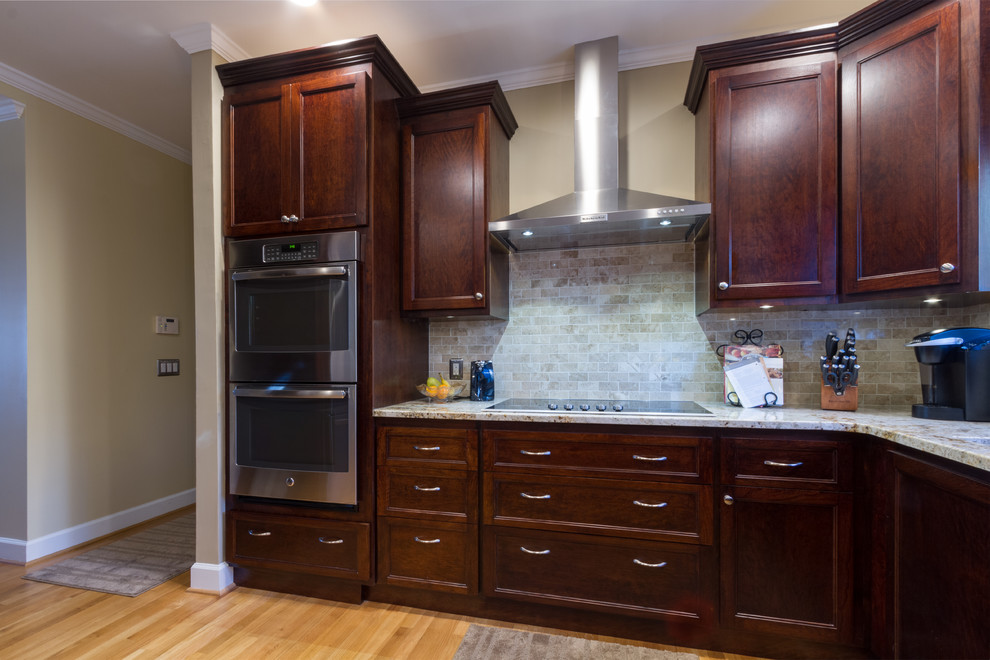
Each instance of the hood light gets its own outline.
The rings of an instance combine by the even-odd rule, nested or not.
[[[527,237],[533,235],[533,231],[531,230],[524,230],[522,233],[522,235]]]
[[[922,301],[929,304],[933,304],[941,302],[941,299],[933,297],[934,298],[929,298]]]
[[[760,305],[760,309],[769,309],[773,308],[773,305],[769,305],[765,304],[766,305]]]
[[[671,223],[671,221],[667,219],[663,219],[665,220],[661,220],[659,224],[662,226],[669,226]]]

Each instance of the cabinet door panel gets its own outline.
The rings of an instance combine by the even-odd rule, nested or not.
[[[368,76],[362,72],[357,74],[337,74],[321,76],[316,80],[294,85],[293,103],[298,104],[299,121],[290,147],[298,152],[290,161],[299,165],[298,186],[292,193],[300,212],[300,226],[317,223],[320,228],[334,228],[367,224],[367,98]]]
[[[715,246],[715,278],[713,295],[716,300],[733,300],[834,295],[837,197],[837,162],[835,62],[831,60],[818,64],[720,76],[715,83],[714,140],[715,201],[713,227]]]
[[[852,631],[852,494],[761,488],[730,487],[725,489],[721,512],[721,569],[723,585],[722,625],[748,630],[797,636],[818,641],[840,643],[848,641]]]
[[[233,227],[244,228],[267,223],[277,223],[285,210],[283,192],[289,188],[287,177],[291,174],[283,167],[282,150],[288,139],[287,108],[283,103],[282,85],[272,84],[250,92],[230,93],[226,99],[228,124],[225,140],[229,146],[229,167],[225,192],[229,208],[228,221]]]
[[[484,299],[487,262],[486,169],[486,113],[471,110],[418,119],[406,125],[403,134],[403,157],[405,162],[404,215],[404,260],[405,270],[403,307],[408,310],[455,309],[483,309],[487,303]]]
[[[960,282],[960,99],[959,7],[954,3],[842,57],[843,205],[843,292],[858,293]],[[952,264],[953,269],[942,273],[941,264]]]
[[[988,658],[990,654],[990,571],[986,558],[990,557],[990,486],[896,452],[891,452],[892,470],[890,501],[891,539],[888,553],[891,577],[888,587],[891,617],[893,656],[899,658]]]

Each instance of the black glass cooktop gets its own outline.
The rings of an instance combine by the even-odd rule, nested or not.
[[[615,414],[620,413],[642,415],[710,415],[714,414],[693,401],[637,401],[578,399],[534,399],[512,398],[488,407],[489,410],[500,411],[575,413],[604,413]]]

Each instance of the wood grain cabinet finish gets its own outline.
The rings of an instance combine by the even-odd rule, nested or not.
[[[620,481],[567,477],[499,475],[485,474],[485,522],[563,531],[573,531],[692,543],[711,544],[713,532],[711,487],[687,484],[658,484],[653,482]]]
[[[886,542],[877,545],[878,571],[887,577],[885,593],[880,596],[886,603],[886,644],[879,649],[884,656],[898,658],[990,658],[990,514],[990,479],[985,473],[980,477],[957,471],[944,462],[911,456],[899,451],[889,451],[887,455],[889,477],[886,484],[888,525]]]
[[[485,430],[485,465],[490,470],[538,474],[547,472],[578,476],[612,476],[626,479],[649,480],[660,479],[673,482],[710,483],[712,473],[712,440],[705,436],[649,435],[593,433],[580,434],[547,432]]]
[[[722,482],[720,494],[721,625],[731,628],[847,645],[853,641],[854,588],[853,493],[837,489],[852,487],[851,461],[834,460],[841,452],[836,452],[836,441],[795,439],[780,441],[725,437],[721,438]],[[803,482],[798,474],[779,477],[774,470],[801,470],[805,465],[790,467],[769,466],[765,463],[809,463]],[[767,483],[775,487],[756,487],[733,485],[743,483]],[[781,441],[794,447],[792,454],[782,454]],[[833,456],[834,466],[826,460],[817,460]]]
[[[790,61],[728,68],[710,73],[712,102],[711,117],[713,212],[710,223],[711,283],[710,295],[713,307],[750,302],[796,298],[830,301],[836,293],[837,153],[836,61],[833,53]]]
[[[489,238],[488,222],[508,214],[508,142],[517,126],[497,82],[423,95],[400,102],[399,108],[402,118],[403,226],[403,268],[402,309],[410,316],[463,316],[508,319],[508,258],[505,250]]]
[[[713,600],[705,596],[711,592],[705,558],[711,548],[678,544],[666,544],[631,540],[486,526],[484,535],[485,591],[487,595],[632,615],[686,621],[707,625],[712,624],[714,609]]]
[[[960,38],[960,2],[954,2],[927,10],[879,36],[869,35],[842,52],[842,254],[843,292],[850,294],[895,290],[916,287],[959,284],[965,271],[962,238],[964,187],[969,185],[962,176],[961,159],[965,132],[960,120],[964,117]]]
[[[478,431],[470,426],[451,427],[409,426],[380,423],[378,429],[377,513],[379,582],[384,584],[467,594],[477,594],[479,585],[478,564]]]
[[[368,146],[369,140],[368,103],[370,78],[361,66],[311,74],[297,79],[284,79],[247,85],[230,90],[224,97],[227,156],[230,166],[225,190],[228,201],[226,231],[231,236],[264,235],[363,226],[368,222]]]
[[[714,519],[712,496],[712,437],[694,434],[643,434],[615,432],[484,429],[482,442],[484,447],[482,572],[484,594],[650,617],[713,625]]]
[[[368,580],[371,575],[370,524],[239,512],[231,512],[228,522],[232,527],[232,558],[237,565],[310,573],[353,580]]]

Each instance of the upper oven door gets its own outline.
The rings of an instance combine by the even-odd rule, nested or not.
[[[230,381],[281,383],[297,382],[320,383],[353,383],[357,381],[357,261],[290,267],[267,267],[231,270],[229,279]]]

